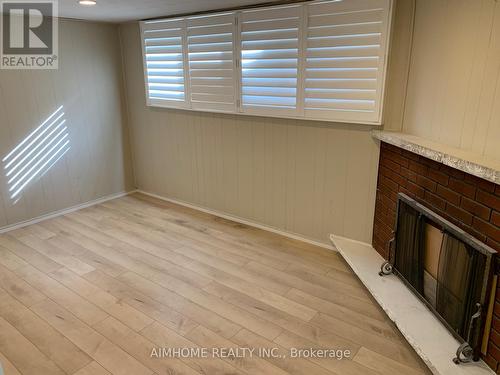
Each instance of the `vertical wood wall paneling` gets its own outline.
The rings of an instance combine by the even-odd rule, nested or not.
[[[414,13],[416,0],[396,0],[394,3],[393,28],[391,35],[391,40],[387,73],[385,102],[383,112],[383,122],[384,130],[401,131],[403,124],[404,109],[408,79],[410,64],[410,58],[412,51],[412,44],[414,20]]]
[[[60,20],[59,38],[60,48],[59,70],[48,70],[0,71],[0,117],[2,121],[0,128],[0,160],[61,105],[63,104],[71,148],[43,177],[35,180],[26,187],[17,203],[11,200],[2,163],[0,178],[0,227],[16,223],[133,188],[131,165],[125,130],[121,92],[123,86],[118,31],[118,27],[107,24]]]
[[[443,1],[417,0],[413,46],[403,131],[452,146],[472,151],[491,158],[500,159],[500,147],[498,147],[500,136],[500,4],[494,0],[449,0]]]

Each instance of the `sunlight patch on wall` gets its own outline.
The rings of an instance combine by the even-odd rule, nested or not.
[[[2,160],[6,178],[11,199],[18,199],[25,188],[43,176],[49,170],[67,153],[70,148],[70,143],[63,105],[61,106],[28,135],[10,152]]]

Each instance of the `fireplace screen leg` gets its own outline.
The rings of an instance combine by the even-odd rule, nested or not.
[[[468,342],[463,342],[465,343],[461,344],[457,350],[455,359],[454,357],[452,361],[456,364],[465,363],[471,362],[473,359],[474,351]],[[474,327],[475,322],[481,317],[482,309],[481,305],[478,303],[476,306],[477,310],[475,314],[471,318],[469,324],[468,330],[467,341],[470,341],[472,337],[472,331]]]
[[[471,346],[466,342],[462,344],[461,344],[457,350],[455,359],[454,357],[452,361],[456,364],[465,363],[471,362],[473,358],[473,350]]]
[[[381,265],[381,269],[379,273],[380,276],[384,276],[389,275],[393,273],[393,266],[390,262],[386,261]]]

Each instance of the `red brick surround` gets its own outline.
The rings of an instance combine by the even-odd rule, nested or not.
[[[500,186],[391,145],[381,142],[381,150],[379,166],[373,238],[372,245],[383,257],[388,258],[388,242],[391,238],[395,222],[397,193],[402,192],[413,198],[496,250],[500,252]],[[485,361],[500,375],[500,282],[496,296],[495,308],[488,351]]]

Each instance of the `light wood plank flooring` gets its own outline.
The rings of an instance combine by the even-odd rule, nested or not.
[[[0,235],[0,359],[6,374],[41,375],[76,374],[80,375],[221,374],[316,374],[323,375],[428,374],[428,371],[337,253],[142,195],[136,194]],[[275,348],[288,357],[156,358],[151,356],[152,349],[160,347],[219,348]],[[334,348],[351,351],[348,359],[290,358],[290,348]]]

